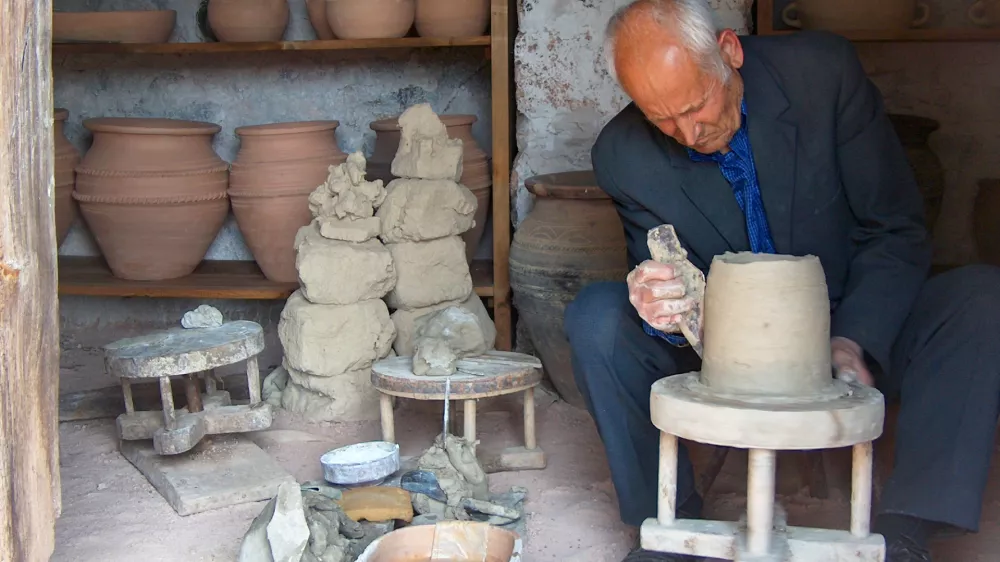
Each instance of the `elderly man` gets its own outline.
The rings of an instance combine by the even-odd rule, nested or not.
[[[876,87],[868,80],[850,42],[829,33],[805,32],[779,37],[739,37],[730,30],[718,31],[704,0],[640,0],[620,10],[609,24],[606,50],[612,72],[633,101],[606,125],[591,152],[599,186],[612,197],[625,228],[631,271],[626,282],[593,284],[584,289],[566,311],[565,328],[572,347],[575,376],[604,442],[624,522],[635,526],[656,513],[658,434],[649,417],[650,385],[664,376],[699,370],[701,361],[677,334],[676,323],[691,304],[669,266],[650,262],[645,233],[664,222],[674,225],[694,264],[706,272],[714,256],[733,250],[819,256],[825,269],[831,305],[832,361],[838,371],[853,371],[865,384],[874,384],[891,399],[901,397],[894,469],[882,495],[873,530],[886,536],[888,562],[927,561],[927,536],[941,527],[977,531],[1000,405],[1000,268],[969,266],[928,279],[930,252],[919,191]],[[696,494],[690,461],[682,449],[677,508],[683,517],[700,517],[702,499]],[[636,551],[625,560],[686,560],[682,556]]]

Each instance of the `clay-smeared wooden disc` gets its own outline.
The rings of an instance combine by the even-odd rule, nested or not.
[[[381,392],[401,397],[426,400],[444,400],[446,381],[450,377],[449,399],[459,400],[492,397],[526,390],[539,384],[542,379],[542,363],[533,356],[511,352],[491,351],[485,354],[459,360],[457,364],[458,372],[449,377],[439,376],[420,376],[412,374],[412,356],[389,357],[372,365],[371,383]]]

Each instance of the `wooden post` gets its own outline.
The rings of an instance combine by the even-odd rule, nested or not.
[[[54,524],[61,508],[58,448],[59,327],[54,216],[53,105],[51,71],[51,0],[19,0],[0,3],[0,42],[5,46],[0,54],[0,138],[4,146],[0,153],[0,561],[40,562],[49,560],[54,548]]]

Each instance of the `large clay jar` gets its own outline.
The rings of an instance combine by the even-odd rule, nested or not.
[[[927,23],[931,14],[929,4],[922,0],[796,0],[786,6],[782,13],[782,19],[786,25],[794,28],[836,31],[875,31],[902,30],[919,27]]]
[[[54,200],[57,245],[61,245],[65,239],[74,221],[78,215],[78,209],[72,195],[75,183],[75,174],[74,170],[80,159],[80,153],[69,141],[65,135],[64,124],[69,115],[68,109],[56,108],[54,112]]]
[[[980,259],[985,263],[1000,266],[1000,179],[991,178],[978,181],[979,190],[975,199],[974,218],[973,222],[974,236]]]
[[[451,38],[480,36],[484,34],[489,24],[490,12],[490,0],[416,0],[415,26],[419,36],[430,37]]]
[[[466,245],[467,258],[470,264],[482,238],[489,213],[491,201],[492,172],[489,159],[485,153],[472,136],[472,126],[478,119],[474,115],[453,114],[438,116],[445,125],[450,138],[463,140],[463,170],[460,183],[469,189],[476,196],[478,204],[475,216],[475,226],[462,235]],[[369,180],[380,179],[387,184],[396,178],[391,172],[391,163],[396,153],[400,140],[401,130],[396,117],[373,121],[369,127],[377,133],[373,153],[367,164],[367,176]]]
[[[93,143],[76,169],[77,179],[74,194],[83,217],[115,276],[131,280],[162,280],[186,276],[198,266],[228,215],[229,204],[226,194],[229,167],[212,149],[212,138],[221,128],[213,123],[151,118],[100,118],[84,120],[84,126],[93,132]]]
[[[586,284],[601,280],[624,281],[627,274],[626,244],[621,222],[610,198],[598,187],[593,172],[579,171],[536,176],[525,181],[526,188],[535,195],[534,207],[515,232],[509,258],[510,279],[520,320],[525,323],[533,345],[538,352],[546,372],[561,396],[572,405],[584,407],[583,399],[574,381],[569,344],[563,331],[563,315],[566,306]]]
[[[295,283],[298,279],[295,263],[294,239],[298,230],[312,220],[308,202],[309,195],[327,179],[330,166],[343,163],[347,157],[337,146],[335,132],[339,121],[320,121],[284,123],[239,127],[235,131],[241,140],[241,147],[231,167],[229,194],[236,220],[250,250],[265,276],[272,281]]]
[[[279,41],[283,38],[289,19],[288,0],[210,0],[207,9],[208,23],[216,37],[222,42],[244,42]]]
[[[334,35],[340,39],[358,39],[399,38],[405,36],[413,25],[415,13],[415,0],[327,0],[326,9],[328,23]]]
[[[307,10],[310,22],[319,40],[330,40],[335,38],[327,19],[326,8],[326,0],[306,0]]]
[[[926,225],[929,230],[933,229],[939,216],[944,194],[945,182],[945,171],[939,158],[929,145],[929,138],[941,125],[935,120],[914,115],[890,114],[889,117],[898,136],[906,151],[907,157],[924,200]]]

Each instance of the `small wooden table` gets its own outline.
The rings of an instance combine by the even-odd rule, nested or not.
[[[412,373],[412,356],[389,357],[372,365],[371,383],[380,393],[381,427],[384,441],[395,442],[393,397],[423,400],[445,400],[447,386],[448,400],[462,400],[464,404],[464,437],[469,443],[476,444],[476,400],[523,392],[524,446],[505,449],[497,455],[480,455],[484,470],[491,472],[536,469],[544,469],[546,465],[544,452],[537,445],[536,436],[534,390],[542,381],[542,365],[539,359],[525,354],[497,351],[490,351],[485,354],[458,360],[456,373],[450,376],[419,376]]]

